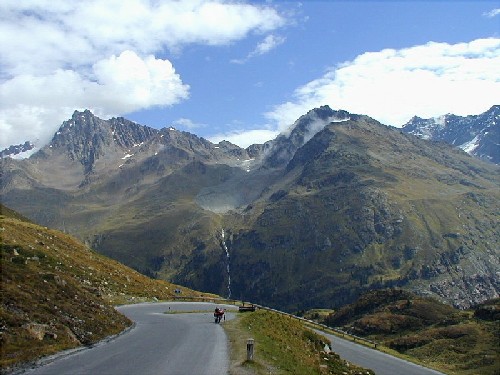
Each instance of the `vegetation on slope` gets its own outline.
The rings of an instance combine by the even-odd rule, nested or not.
[[[13,211],[1,206],[0,243],[1,258],[0,351],[0,365],[3,369],[66,349],[94,343],[106,337],[122,331],[132,323],[113,308],[113,304],[145,300],[166,299],[171,298],[179,287],[166,282],[150,279],[116,262],[96,253],[69,236],[26,221]],[[182,295],[194,295],[193,291],[182,288]]]
[[[343,307],[325,319],[325,323],[331,326],[341,326],[352,333],[369,338],[401,353],[414,358],[428,365],[453,374],[497,374],[500,367],[500,356],[498,352],[500,341],[500,298],[477,306],[474,310],[462,311],[441,303],[433,299],[420,297],[398,288],[368,292],[354,303]]]
[[[366,375],[373,374],[373,372],[353,365],[343,360],[336,354],[325,349],[328,340],[305,327],[301,322],[284,315],[264,310],[258,310],[251,313],[241,313],[237,319],[223,323],[233,348],[232,356],[232,363],[230,373],[234,375],[251,374],[278,374],[309,375],[321,374]],[[254,360],[246,361],[246,341],[249,337],[254,339]]]
[[[496,278],[500,232],[497,224],[499,211],[498,168],[477,161],[459,151],[407,136],[367,118],[359,120],[328,125],[297,151],[288,165],[286,174],[266,191],[241,214],[232,213],[225,216],[225,230],[233,233],[233,242],[226,241],[231,255],[231,270],[239,270],[231,279],[234,295],[288,311],[293,311],[318,307],[336,308],[353,301],[366,290],[399,287],[421,294],[428,294],[465,308],[498,294]]]

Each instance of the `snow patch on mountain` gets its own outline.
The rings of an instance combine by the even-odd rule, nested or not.
[[[14,154],[9,156],[10,157],[13,159],[19,160],[28,158],[39,150],[39,148],[35,147],[30,150],[22,151],[24,152],[19,152],[18,154]]]
[[[465,117],[449,114],[437,117],[427,119],[423,119],[415,116],[401,128],[404,133],[411,134],[423,139],[445,142],[460,148],[473,156],[498,164],[500,163],[500,146],[498,142],[500,138],[500,105],[495,105],[485,112],[478,115],[470,115]]]
[[[24,144],[14,145],[10,146],[10,147],[0,151],[0,157],[2,158],[7,157],[18,160],[27,158],[40,149],[33,144],[27,140]]]
[[[459,146],[461,149],[470,154],[471,153],[472,153],[476,150],[479,145],[480,138],[478,134],[474,139]]]

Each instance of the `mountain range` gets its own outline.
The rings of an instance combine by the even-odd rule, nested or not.
[[[262,145],[253,145],[244,149],[225,141],[215,144],[195,135],[172,128],[154,129],[120,118],[101,120],[88,111],[78,112],[62,124],[50,143],[25,160],[2,159],[1,199],[3,203],[39,223],[71,233],[99,251],[145,274],[201,290],[260,303],[290,311],[313,307],[336,307],[352,301],[365,290],[396,286],[426,295],[432,295],[458,307],[467,307],[497,295],[500,289],[499,232],[499,168],[493,163],[481,161],[452,146],[419,138],[402,129],[388,127],[368,117],[324,106],[312,110],[298,119],[287,132]]]
[[[0,157],[2,158],[6,157],[17,158],[23,158],[23,156],[27,156],[26,154],[30,152],[31,151],[35,150],[35,146],[32,142],[28,141],[18,145],[11,145],[10,147],[3,149],[5,150],[0,151]]]
[[[445,142],[460,148],[472,155],[487,161],[500,164],[500,105],[495,105],[485,112],[479,115],[472,115],[464,117],[450,114],[428,119],[423,119],[415,116],[407,123],[402,127],[402,131],[406,133],[415,135],[424,139]]]
[[[423,139],[439,141],[445,142],[458,147],[472,155],[496,164],[500,164],[500,144],[497,142],[500,136],[499,132],[500,106],[496,105],[480,115],[471,115],[464,117],[451,114],[425,119],[415,116],[412,119],[402,126],[402,131],[406,133],[415,135]],[[12,145],[4,150],[0,151],[0,157],[24,158],[29,156],[37,150],[35,144],[27,140],[24,144]]]

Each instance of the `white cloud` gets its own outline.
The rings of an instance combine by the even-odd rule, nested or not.
[[[125,51],[118,55],[96,62],[92,68],[92,79],[73,70],[57,70],[51,74],[37,76],[29,74],[18,75],[0,84],[0,128],[3,134],[2,140],[5,148],[9,143],[13,143],[36,139],[42,144],[48,141],[62,121],[70,116],[74,110],[88,108],[98,115],[106,118],[116,114],[132,112],[139,109],[156,105],[172,105],[188,97],[189,86],[184,84],[168,60],[157,59],[150,55],[142,59],[133,52]]]
[[[244,148],[245,148],[253,144],[262,144],[271,139],[274,139],[279,133],[278,131],[267,129],[255,129],[251,130],[247,130],[233,131],[228,133],[222,134],[217,134],[206,138],[214,143],[218,143],[221,141],[225,140]]]
[[[246,58],[240,59],[233,59],[230,61],[231,63],[242,64],[246,63],[250,59],[256,56],[259,56],[267,53],[285,42],[286,38],[281,36],[275,35],[270,34],[265,37],[263,41],[258,44],[257,45],[254,50],[249,53]]]
[[[258,44],[256,48],[252,53],[252,55],[261,55],[267,53],[281,44],[286,40],[286,38],[281,36],[273,35],[268,35],[262,42]]]
[[[496,15],[500,15],[500,9],[498,8],[497,8],[483,14],[485,16],[489,18],[492,18],[498,16]]]
[[[500,39],[477,39],[469,43],[450,44],[431,42],[427,44],[399,50],[390,49],[362,54],[355,59],[330,69],[321,77],[296,89],[292,100],[274,107],[266,116],[277,124],[278,130],[283,131],[299,117],[312,108],[327,104],[336,109],[344,109],[353,113],[366,114],[388,125],[401,126],[413,116],[431,117],[449,113],[460,115],[477,114],[500,102]]]
[[[182,118],[175,120],[172,124],[179,127],[191,130],[205,127],[208,125],[201,123],[197,123],[187,118]]]
[[[141,108],[157,105],[172,105],[188,97],[189,86],[184,85],[172,65],[168,60],[157,59],[151,55],[142,59],[133,52],[125,51],[118,56],[112,56],[108,59],[102,60],[93,65],[93,70],[100,85],[96,93],[100,103],[105,103],[106,107],[116,113],[132,112]]]
[[[213,45],[222,45],[241,39],[253,31],[268,32],[284,24],[285,20],[272,8],[262,6],[216,0],[209,1],[193,0],[153,2],[144,0],[129,0],[125,3],[119,0],[73,2],[64,0],[32,0],[28,2],[13,0],[3,0],[0,5],[0,40],[3,50],[1,65],[3,71],[29,73],[51,70],[56,66],[67,64],[71,67],[86,65],[94,60],[100,60],[113,54],[117,55],[126,50],[133,50],[139,55],[146,55],[159,51],[165,48],[174,49],[190,43],[199,43]]]
[[[102,116],[120,115],[140,109],[174,104],[188,97],[189,86],[184,84],[169,60],[154,56],[167,50],[177,52],[186,44],[224,45],[242,39],[252,32],[267,33],[283,25],[285,19],[271,6],[220,0],[186,0],[180,1],[116,0],[99,1],[33,0],[28,1],[4,0],[0,2],[0,44],[3,48],[0,63],[0,130],[2,134],[0,148],[36,138],[46,140],[75,109],[89,108]]]

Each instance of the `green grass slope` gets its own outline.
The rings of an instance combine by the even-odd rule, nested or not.
[[[281,178],[267,188],[261,197],[241,212],[227,214],[222,223],[231,240],[226,242],[231,255],[232,285],[235,296],[291,311],[321,307],[334,308],[353,301],[364,291],[394,286],[403,287],[421,294],[430,294],[457,306],[466,307],[498,294],[497,272],[500,268],[500,233],[498,225],[500,207],[499,168],[474,159],[459,150],[404,135],[371,119],[363,117],[357,120],[329,125],[298,150]],[[190,280],[192,287],[202,284],[195,280]],[[196,274],[201,281],[204,274]],[[222,263],[214,259],[213,264]]]
[[[342,360],[338,355],[324,348],[328,340],[314,332],[295,319],[270,311],[258,310],[252,313],[242,313],[238,319],[224,323],[224,327],[229,337],[233,349],[231,354],[232,360],[230,373],[235,375],[248,374],[263,374],[324,375],[328,374],[343,375],[369,375],[374,373],[370,370],[364,369]],[[247,361],[245,352],[247,338],[253,338],[255,343],[254,361]]]
[[[163,281],[150,279],[115,261],[98,254],[68,235],[25,221],[23,217],[2,205],[0,218],[1,254],[0,355],[0,367],[5,369],[61,350],[94,343],[106,337],[122,331],[132,323],[113,308],[113,304],[145,300],[170,299],[175,293],[175,289],[182,289],[183,295],[200,295],[192,291]]]

